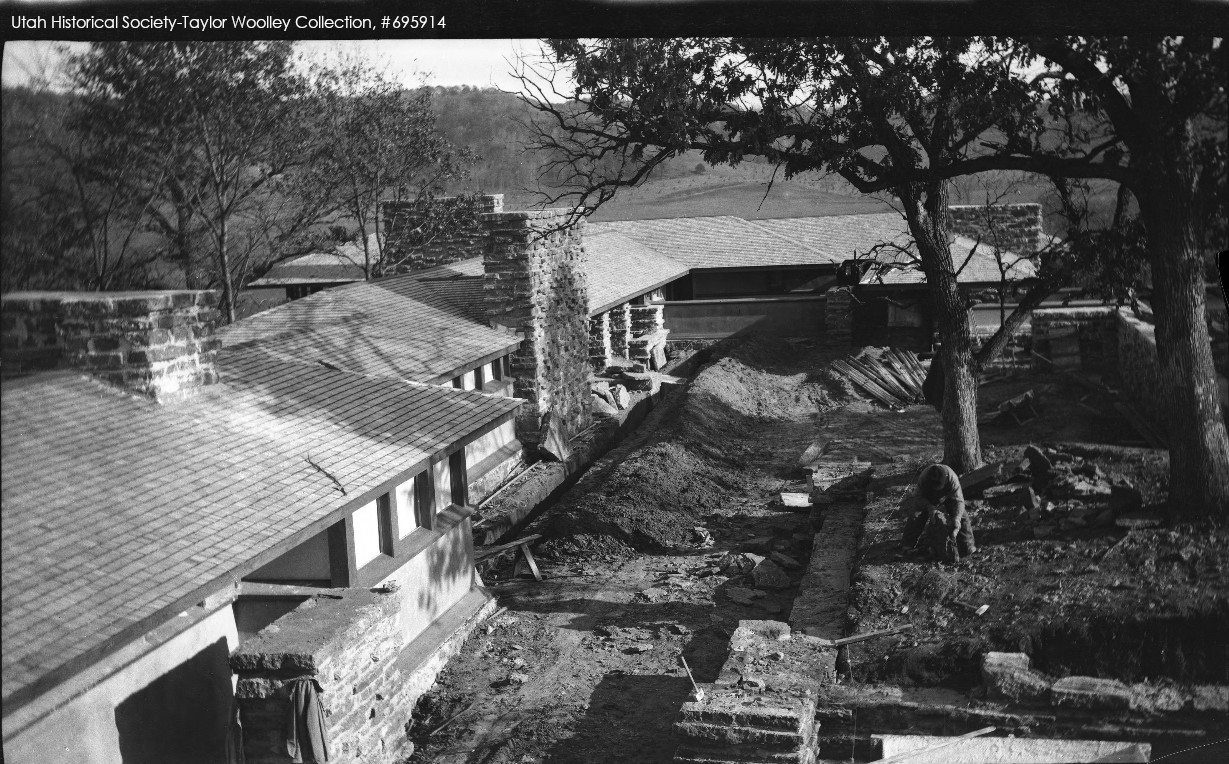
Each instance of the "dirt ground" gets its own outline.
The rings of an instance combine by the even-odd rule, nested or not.
[[[1135,680],[1228,682],[1229,536],[1215,529],[1162,526],[1128,531],[1116,525],[1060,528],[1037,539],[1032,519],[1020,508],[984,501],[971,503],[980,553],[950,566],[899,557],[900,499],[921,465],[942,455],[938,416],[923,405],[896,414],[867,401],[823,370],[829,358],[808,344],[761,340],[717,347],[715,361],[696,373],[687,389],[668,394],[656,428],[599,466],[540,521],[549,539],[536,547],[545,582],[516,576],[510,562],[485,577],[504,610],[473,635],[415,711],[413,762],[504,764],[526,762],[668,762],[678,742],[672,726],[692,687],[679,658],[684,657],[698,682],[713,682],[726,654],[729,636],[740,618],[787,619],[811,545],[807,515],[787,511],[775,500],[780,491],[805,491],[797,456],[817,437],[828,442],[827,456],[846,454],[873,462],[875,473],[849,616],[850,633],[910,622],[911,634],[866,643],[849,654],[853,680],[972,688],[981,651],[1025,649],[1040,656],[1036,667],[1055,676],[1078,672]],[[982,431],[988,459],[1018,463],[1025,445],[1118,442],[1136,437],[1122,421],[1099,414],[1104,405],[1056,376],[1040,375],[982,387],[983,411],[1031,387],[1039,392],[1041,417],[1019,424],[986,426]],[[1165,454],[1144,449],[1100,449],[1074,445],[1080,469],[1099,468],[1101,479],[1121,478],[1139,490],[1144,513],[1164,500]],[[739,550],[783,554],[801,567],[787,569],[789,587],[757,590],[746,576],[720,566],[724,553]],[[1071,511],[1071,502],[1060,499],[1058,513]]]
[[[900,554],[901,499],[928,455],[924,450],[876,471],[851,603],[850,622],[861,631],[912,622],[911,635],[855,651],[855,680],[971,688],[980,682],[980,655],[988,650],[1029,652],[1037,669],[1056,677],[1079,674],[1139,682],[1229,684],[1229,531],[1211,526],[1165,524],[1128,530],[1111,519],[1107,494],[1076,500],[1051,485],[1033,480],[1022,457],[1027,444],[1050,445],[1056,457],[1101,481],[1138,489],[1141,507],[1126,516],[1162,520],[1168,464],[1165,451],[1107,445],[1136,437],[1122,420],[1097,417],[1091,410],[1102,403],[1052,375],[1030,375],[1026,380],[981,388],[983,410],[1030,387],[1048,389],[1039,406],[1042,416],[1019,425],[988,425],[982,429],[987,458],[1019,470],[1017,486],[1034,488],[1040,504],[1058,518],[1070,507],[1087,518],[1086,526],[1063,520],[1034,520],[1018,501],[969,500],[979,552],[956,565],[940,565]]]
[[[668,762],[678,744],[672,725],[692,686],[679,658],[684,656],[697,682],[713,682],[726,656],[729,637],[740,619],[787,618],[811,545],[807,514],[785,511],[775,499],[782,490],[804,490],[796,458],[815,436],[821,411],[830,410],[842,392],[807,371],[823,364],[824,356],[808,346],[775,341],[717,349],[728,353],[696,375],[687,393],[675,392],[660,426],[644,443],[609,468],[595,490],[571,491],[551,510],[550,539],[536,551],[546,582],[511,577],[510,565],[486,580],[506,610],[473,636],[417,709],[414,762],[492,763],[529,762]],[[722,573],[719,560],[730,550],[783,554],[800,565],[787,571],[791,586],[767,591],[752,588],[747,575]],[[438,733],[428,734],[460,711],[462,715]]]

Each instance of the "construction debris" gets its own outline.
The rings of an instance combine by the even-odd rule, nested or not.
[[[995,412],[978,417],[979,424],[1002,423],[1009,421],[1019,424],[1026,420],[1040,416],[1037,406],[1037,393],[1033,390],[1029,390],[1024,393],[1001,403]]]
[[[909,405],[923,402],[922,385],[926,372],[912,352],[887,347],[877,358],[867,354],[857,357],[853,356],[833,361],[831,365],[832,370],[847,379],[877,401],[892,410],[899,411]]]
[[[967,498],[998,507],[1019,507],[1031,525],[1034,537],[1040,539],[1085,528],[1098,528],[1117,524],[1122,527],[1154,527],[1161,524],[1161,517],[1140,511],[1142,497],[1139,490],[1121,477],[1110,478],[1096,465],[1072,453],[1030,445],[1025,450],[1025,459],[1018,464],[996,463],[988,464],[961,477],[961,485]]]

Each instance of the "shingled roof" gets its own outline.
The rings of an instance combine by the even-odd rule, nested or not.
[[[340,286],[272,308],[220,330],[224,355],[231,349],[258,345],[283,358],[325,363],[354,372],[431,383],[443,382],[478,364],[516,348],[520,341],[516,335],[489,327],[476,316],[472,302],[458,305],[456,291],[424,278],[447,270],[464,275],[468,272],[454,264],[444,268]],[[465,285],[472,299],[474,279]]]
[[[595,315],[688,274],[688,266],[662,254],[618,232],[594,227],[585,238],[586,268],[589,284],[590,315]]]
[[[805,245],[758,225],[761,221],[754,222],[731,216],[715,216],[590,223],[589,230],[594,233],[612,232],[621,234],[658,253],[673,259],[690,268],[737,268],[803,265],[825,262],[820,254]]]
[[[320,365],[286,361],[261,348],[227,352],[219,361],[223,382],[203,388],[189,401],[166,407],[126,393],[78,373],[60,372],[4,381],[2,414],[3,524],[3,689],[5,702],[34,692],[60,669],[162,621],[323,528],[399,474],[418,468],[432,455],[483,430],[515,410],[519,400],[331,370]],[[336,478],[346,493],[308,462],[309,458]]]
[[[313,253],[292,258],[276,264],[262,277],[250,283],[248,287],[281,287],[298,285],[331,284],[352,282],[365,279],[362,250],[355,245],[345,249],[327,253]]]
[[[694,269],[835,265],[857,256],[865,256],[869,249],[880,242],[893,243],[911,250],[911,239],[904,219],[897,213],[866,214],[747,220],[733,217],[699,217],[594,223],[589,227],[596,232],[617,232],[661,254],[668,255]],[[997,283],[1001,278],[991,248],[983,244],[973,252],[974,241],[958,235],[952,244],[952,255],[958,266],[967,261],[958,278],[963,283]],[[879,282],[888,285],[908,285],[924,283],[921,272],[892,270]],[[1006,261],[1015,264],[1009,271],[1009,280],[1035,277],[1034,264],[1007,252]],[[877,254],[881,262],[907,261],[907,256],[884,249]]]

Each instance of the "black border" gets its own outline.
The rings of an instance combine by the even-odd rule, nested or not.
[[[652,0],[374,0],[243,3],[221,0],[214,2],[153,2],[4,3],[2,34],[5,39],[43,40],[298,39],[433,39],[596,36],[773,35],[966,35],[1223,33],[1229,29],[1229,3],[1225,0],[1117,0],[836,0],[707,0],[667,2]],[[185,32],[181,31],[14,29],[14,17],[76,16],[81,17],[231,16],[237,13],[251,17],[350,16],[380,19],[385,15],[423,15],[447,18],[447,27],[414,31],[378,28],[374,30],[298,30]]]

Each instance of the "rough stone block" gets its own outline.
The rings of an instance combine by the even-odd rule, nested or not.
[[[758,563],[752,571],[752,576],[756,586],[760,588],[780,589],[789,587],[792,583],[788,575],[782,568],[770,559],[764,559]]]
[[[1030,702],[1043,701],[1049,693],[1050,683],[1043,677],[1031,671],[1029,655],[1021,653],[988,652],[983,658],[982,671],[983,682],[991,699]]]
[[[1194,710],[1204,712],[1218,712],[1222,713],[1229,712],[1229,686],[1217,686],[1201,685],[1192,688],[1192,702]]]
[[[1120,681],[1081,676],[1071,676],[1057,681],[1052,685],[1050,691],[1051,705],[1058,708],[1113,711],[1118,710],[1129,710],[1131,703],[1130,689]]]

